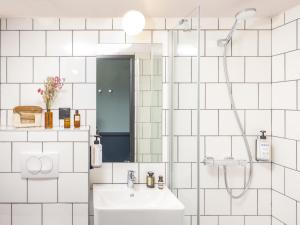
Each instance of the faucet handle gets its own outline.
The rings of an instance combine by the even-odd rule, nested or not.
[[[131,181],[135,181],[135,177],[134,172],[133,170],[128,170],[128,179],[133,180]]]

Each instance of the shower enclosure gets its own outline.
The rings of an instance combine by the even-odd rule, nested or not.
[[[200,8],[196,8],[187,17],[174,20],[174,26],[169,31],[169,48],[168,57],[169,75],[166,79],[166,84],[171,89],[169,99],[170,105],[168,122],[170,139],[169,154],[170,158],[169,171],[169,186],[172,190],[185,205],[185,224],[194,225],[218,225],[224,220],[241,219],[246,220],[246,216],[238,211],[239,204],[243,205],[250,196],[254,196],[256,191],[251,190],[251,183],[253,171],[252,155],[254,139],[246,133],[244,120],[246,112],[240,105],[236,106],[233,92],[234,82],[239,82],[244,85],[245,80],[237,80],[235,76],[245,76],[241,73],[232,73],[232,60],[240,60],[240,58],[234,57],[232,51],[242,49],[240,42],[244,41],[243,36],[237,34],[244,25],[246,19],[255,14],[255,9],[248,9],[236,14],[236,18],[232,17],[225,29],[218,18],[205,18],[203,24],[200,18]],[[243,52],[237,52],[243,57],[248,54]]]

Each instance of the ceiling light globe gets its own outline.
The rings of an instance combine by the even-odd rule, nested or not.
[[[135,35],[139,33],[144,29],[145,25],[145,18],[143,14],[141,12],[133,10],[129,10],[131,11],[126,12],[124,16],[123,15],[122,24],[123,30],[129,35]]]

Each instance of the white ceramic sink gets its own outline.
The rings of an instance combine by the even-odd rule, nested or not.
[[[168,224],[175,225],[183,225],[184,206],[166,186],[162,191],[156,188],[153,189],[147,188],[145,184],[135,184],[134,190],[130,190],[125,184],[116,184],[102,185],[93,185],[94,211],[94,225],[164,225]]]

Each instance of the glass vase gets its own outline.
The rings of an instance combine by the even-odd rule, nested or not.
[[[53,112],[52,112],[49,110],[48,109],[45,113],[45,127],[46,129],[50,129],[53,128]]]

